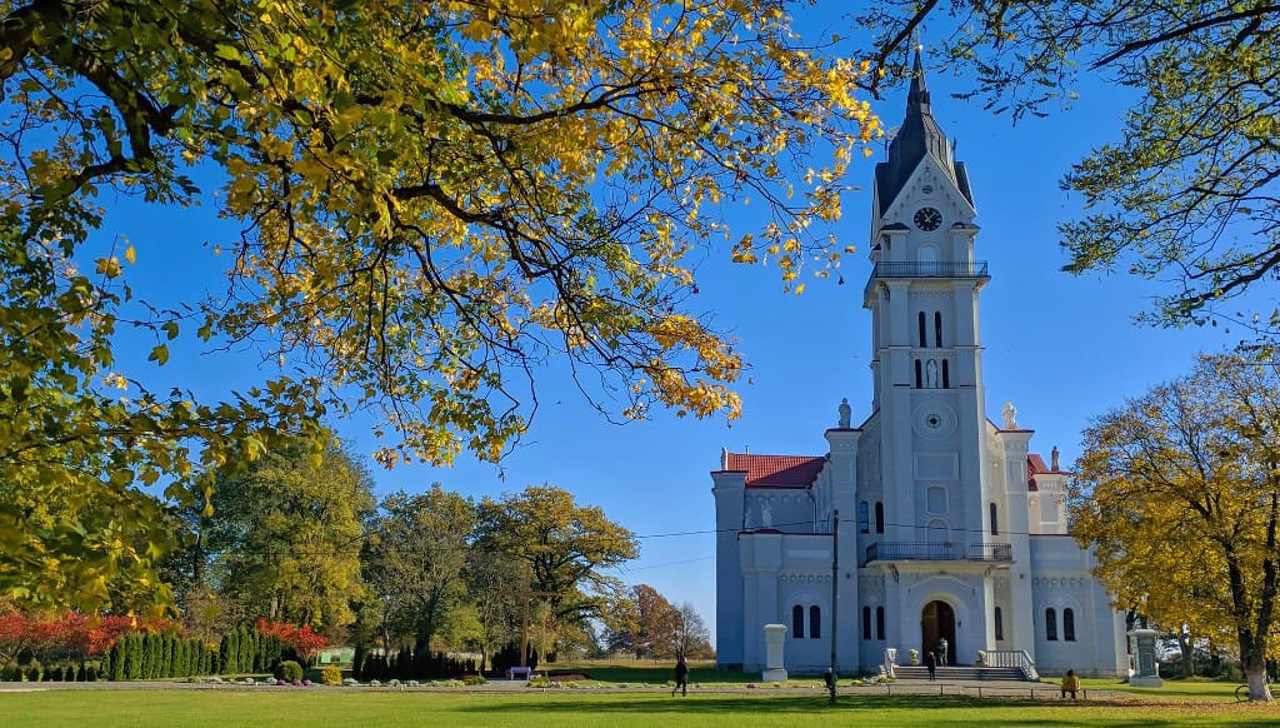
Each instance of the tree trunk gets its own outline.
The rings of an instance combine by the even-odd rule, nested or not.
[[[1178,640],[1182,661],[1182,667],[1183,679],[1193,677],[1195,673],[1194,668],[1194,647],[1192,637],[1189,628],[1182,628],[1178,634]]]

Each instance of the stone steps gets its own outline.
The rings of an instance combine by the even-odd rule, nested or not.
[[[974,681],[1020,681],[1025,679],[1020,669],[1011,667],[944,666],[936,668],[936,679],[941,680]],[[896,666],[895,675],[897,680],[928,680],[928,668],[924,666]]]

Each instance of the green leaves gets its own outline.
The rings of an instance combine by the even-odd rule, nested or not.
[[[169,352],[167,344],[159,344],[152,349],[148,356],[148,361],[153,361],[162,366],[168,362],[169,358]]]

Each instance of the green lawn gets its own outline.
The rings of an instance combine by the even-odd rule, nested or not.
[[[1029,725],[1038,728],[1082,725],[1138,727],[1155,726],[1259,726],[1280,724],[1280,707],[1182,702],[1138,705],[1068,704],[1038,704],[927,697],[843,697],[836,708],[829,707],[821,696],[788,694],[691,695],[687,700],[654,693],[549,692],[530,695],[361,691],[357,689],[262,690],[51,690],[38,693],[0,693],[0,723],[9,728],[24,726],[215,726],[219,728],[272,725],[381,726],[472,726],[526,728],[606,725],[611,726],[802,726],[812,728],[815,720],[838,720],[840,725],[863,724],[884,727],[911,726],[982,728]]]

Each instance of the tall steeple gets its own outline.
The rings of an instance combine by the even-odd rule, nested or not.
[[[955,161],[953,146],[932,114],[930,94],[927,86],[921,50],[916,48],[904,119],[888,150],[888,160],[876,166],[877,195],[879,202],[878,214],[884,215],[913,172],[927,156],[933,156],[971,205],[973,201],[963,164]]]
[[[926,84],[920,46],[918,46],[915,53],[907,106],[907,116],[925,114],[931,114],[929,92]]]

